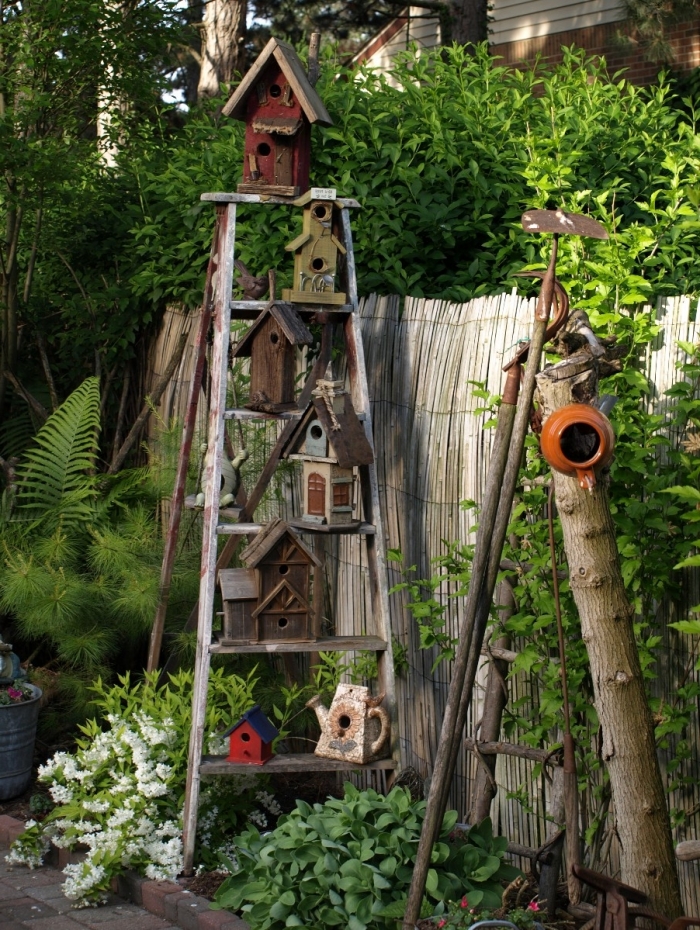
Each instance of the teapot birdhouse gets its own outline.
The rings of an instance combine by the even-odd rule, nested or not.
[[[362,425],[354,409],[350,395],[344,389],[343,382],[323,379],[318,381],[308,408],[291,437],[283,455],[287,458],[303,462],[303,492],[304,510],[298,523],[315,524],[319,529],[354,525],[354,468],[373,463],[373,454]]]
[[[326,709],[318,694],[308,701],[307,706],[315,710],[321,729],[321,736],[314,753],[325,758],[360,764],[365,764],[386,757],[389,753],[390,718],[387,712],[381,705],[385,694],[373,697],[367,687],[348,684],[339,684],[330,707]]]
[[[294,387],[295,365],[295,346],[311,345],[314,338],[292,305],[271,301],[263,310],[238,344],[232,354],[233,358],[250,357],[250,398],[247,407],[271,413],[283,412],[295,406]]]
[[[347,249],[333,232],[335,204],[335,199],[312,199],[303,210],[302,234],[284,247],[295,254],[293,287],[282,291],[283,299],[296,303],[331,305],[344,305],[347,300],[346,293],[335,290],[339,255],[346,255]]]
[[[296,197],[308,190],[310,162],[310,128],[313,123],[331,127],[332,121],[323,103],[306,75],[302,62],[292,46],[272,37],[223,109],[223,114],[246,122],[243,180],[237,187],[238,193],[274,194],[279,196]]]
[[[287,641],[307,642],[314,639],[311,629],[311,610],[309,599],[311,565],[319,568],[320,562],[287,523],[278,518],[266,525],[247,548],[241,552],[240,558],[249,569],[255,571],[257,586],[257,603],[252,612],[252,618],[256,621],[255,640],[261,643]]]

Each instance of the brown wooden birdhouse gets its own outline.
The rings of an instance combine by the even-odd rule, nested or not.
[[[278,731],[263,712],[259,705],[255,705],[245,712],[238,721],[231,726],[222,736],[229,737],[229,754],[226,761],[233,763],[241,763],[262,765],[272,757],[272,744],[275,738],[280,735]]]
[[[296,346],[309,345],[313,342],[313,337],[294,308],[287,304],[270,302],[258,317],[234,350],[233,357],[251,357],[250,380],[250,398],[247,407],[272,413],[279,412],[295,407],[294,396],[295,352]]]
[[[219,581],[223,603],[223,621],[220,642],[224,645],[228,645],[255,642],[257,638],[257,625],[253,614],[258,598],[257,580],[254,571],[243,568],[220,570]]]
[[[282,291],[283,299],[298,303],[330,305],[342,305],[347,302],[346,293],[336,290],[339,255],[345,255],[347,250],[333,230],[337,225],[334,221],[334,212],[337,208],[335,199],[311,199],[303,210],[302,234],[285,246],[285,250],[295,252],[293,287]]]
[[[310,162],[310,128],[313,123],[330,126],[332,121],[323,103],[306,75],[302,62],[292,46],[272,37],[223,109],[223,114],[245,121],[246,126],[243,182],[237,188],[240,193],[267,193],[282,196],[296,197],[308,190]]]
[[[319,529],[354,525],[354,467],[373,463],[373,452],[352,404],[351,397],[344,389],[343,382],[319,379],[310,404],[291,437],[283,455],[289,459],[303,461],[304,510],[300,523],[315,524]]]
[[[315,638],[311,631],[311,611],[309,601],[311,565],[318,567],[320,563],[289,525],[280,519],[275,519],[267,525],[241,554],[241,559],[248,568],[255,570],[257,580],[258,600],[253,616],[257,624],[257,641],[261,643],[287,641],[311,641]]]

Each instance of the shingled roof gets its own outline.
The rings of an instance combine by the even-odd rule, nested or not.
[[[275,518],[260,531],[255,538],[240,554],[240,558],[250,569],[255,568],[268,552],[287,534],[291,537],[294,543],[308,559],[312,563],[317,567],[321,565],[317,558],[287,523],[279,518]]]
[[[260,706],[256,704],[242,715],[238,721],[222,734],[223,738],[229,736],[239,727],[246,721],[261,739],[264,743],[269,743],[279,735],[279,732],[265,715]]]
[[[252,343],[256,332],[268,316],[272,316],[278,324],[291,345],[310,345],[314,342],[312,335],[295,309],[291,304],[273,301],[267,304],[248,330],[233,352],[233,357],[248,357],[251,353]]]
[[[223,114],[241,120],[246,119],[246,101],[269,62],[272,58],[280,67],[298,100],[309,122],[329,126],[334,124],[319,96],[309,81],[303,65],[294,48],[287,43],[275,38],[271,38],[222,110]]]

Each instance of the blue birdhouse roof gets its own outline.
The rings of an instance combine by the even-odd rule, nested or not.
[[[225,737],[229,736],[240,726],[245,722],[249,724],[263,742],[268,743],[278,736],[279,732],[266,716],[259,705],[256,704],[242,715],[240,719],[229,728],[223,735]]]

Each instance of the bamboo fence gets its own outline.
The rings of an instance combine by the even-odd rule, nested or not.
[[[475,397],[473,381],[483,384],[490,393],[500,394],[503,382],[501,367],[513,354],[518,341],[528,337],[534,305],[513,293],[456,304],[443,301],[407,298],[401,314],[398,297],[368,297],[360,307],[372,410],[381,502],[388,547],[402,550],[404,564],[390,563],[390,586],[402,581],[401,568],[415,566],[415,578],[427,578],[436,572],[431,560],[445,552],[444,541],[474,542],[473,513],[460,508],[460,501],[481,499],[494,433],[483,428],[486,416],[473,413],[483,402]],[[402,766],[414,768],[421,779],[429,779],[449,684],[449,665],[442,662],[433,672],[434,651],[420,649],[416,624],[406,607],[406,591],[391,595],[392,632],[405,651],[407,667],[396,678]],[[545,838],[548,786],[544,778],[532,780],[532,762],[500,756],[496,775],[499,791],[491,809],[496,830],[513,842],[537,848]],[[338,539],[328,552],[327,571],[337,633],[354,634],[372,630],[366,560],[358,537],[348,536]],[[648,351],[647,372],[653,389],[648,402],[652,412],[663,413],[669,405],[664,393],[679,376],[675,365],[682,357],[676,341],[698,342],[700,326],[691,319],[691,305],[687,297],[659,301],[658,318],[664,329]],[[669,699],[678,685],[693,673],[697,647],[691,638],[667,628],[666,623],[700,602],[700,584],[689,574],[684,605],[658,605],[664,639],[657,688]],[[693,782],[673,793],[670,803],[688,812],[684,825],[677,830],[677,841],[700,836],[700,723],[695,716],[686,735],[692,752],[682,771]],[[464,753],[459,760],[450,802],[464,820],[475,763]],[[700,864],[679,863],[687,913],[700,913]],[[536,704],[538,696],[532,682],[520,674],[510,681],[510,701],[523,697]],[[462,618],[462,599],[444,599],[446,630],[456,637]],[[480,714],[485,667],[481,671],[467,730],[472,732]],[[615,840],[611,832],[607,868],[615,868]],[[531,802],[525,807],[514,796],[525,785]],[[445,584],[435,597],[449,593]]]

